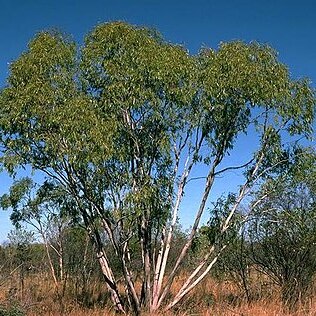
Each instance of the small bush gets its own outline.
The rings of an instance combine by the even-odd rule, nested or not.
[[[22,307],[15,306],[5,307],[7,306],[0,306],[0,316],[25,316],[25,312],[20,308]]]

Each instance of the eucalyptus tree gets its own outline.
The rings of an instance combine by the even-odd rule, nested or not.
[[[12,211],[10,218],[14,226],[18,229],[23,227],[31,229],[44,244],[47,261],[55,287],[56,292],[61,300],[61,285],[65,288],[65,279],[64,274],[65,270],[64,263],[64,238],[71,219],[67,215],[69,211],[67,200],[64,195],[64,191],[55,186],[51,185],[49,182],[45,182],[38,186],[30,177],[25,177],[13,182],[8,194],[5,194],[0,197],[0,207],[5,210],[10,208]],[[56,269],[53,258],[54,254],[58,259],[58,269]]]
[[[1,110],[0,119],[3,153],[2,164],[12,173],[20,166],[29,165],[35,170],[43,172],[51,183],[61,188],[71,203],[72,215],[81,218],[97,248],[97,256],[114,303],[121,312],[132,310],[136,313],[146,310],[171,309],[194,287],[202,280],[215,263],[225,245],[214,242],[175,296],[170,298],[170,289],[191,246],[207,204],[216,176],[236,168],[245,169],[245,180],[218,230],[219,236],[226,233],[241,201],[266,170],[282,162],[282,134],[310,136],[315,104],[315,95],[307,80],[292,81],[286,67],[278,61],[276,52],[266,45],[238,42],[224,43],[216,50],[204,48],[195,56],[190,55],[183,47],[166,42],[157,32],[119,22],[100,24],[90,32],[80,48],[70,39],[56,32],[41,32],[31,41],[27,50],[11,66],[7,85],[0,94]],[[187,186],[195,169],[202,165],[205,172],[205,182],[201,192],[201,199],[195,210],[196,214],[186,241],[173,267],[165,273],[179,212]],[[245,162],[238,166],[223,164],[223,160],[233,151],[237,138],[249,131],[256,133],[258,144],[251,157],[245,157]],[[124,300],[108,258],[105,245],[110,242],[122,268],[127,300]],[[141,287],[135,286],[132,245],[136,243],[141,247],[142,263]]]

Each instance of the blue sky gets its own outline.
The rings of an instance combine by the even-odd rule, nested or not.
[[[288,65],[292,76],[296,78],[307,76],[312,80],[314,88],[316,81],[316,1],[309,0],[295,1],[268,0],[264,1],[200,0],[165,1],[125,0],[79,0],[75,1],[65,0],[0,0],[0,41],[1,45],[0,60],[0,87],[5,86],[5,81],[8,74],[8,64],[15,59],[24,51],[29,40],[38,32],[44,29],[57,28],[72,35],[76,41],[81,42],[85,34],[93,28],[98,23],[116,20],[123,20],[133,24],[149,26],[157,28],[167,40],[185,45],[191,53],[196,53],[200,47],[204,45],[216,48],[221,41],[228,41],[238,39],[246,41],[254,40],[269,44],[277,50],[281,61]],[[4,240],[10,227],[8,212],[0,211],[0,242]],[[7,191],[11,180],[4,173],[0,174],[0,194]],[[217,190],[225,190],[225,182]],[[187,226],[186,217],[183,224]]]

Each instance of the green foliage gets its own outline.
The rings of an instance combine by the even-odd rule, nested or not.
[[[213,245],[217,245],[217,247],[221,247],[226,244],[233,242],[236,238],[240,228],[242,216],[238,214],[231,223],[231,229],[225,231],[225,233],[222,232],[224,222],[231,210],[232,205],[234,205],[236,201],[236,196],[233,194],[228,194],[227,198],[223,196],[217,199],[217,201],[213,203],[213,206],[210,210],[210,218],[207,223],[208,224],[202,226],[199,230],[199,232],[195,239],[193,247],[195,247],[198,249],[207,249]]]
[[[33,233],[22,229],[14,229],[16,230],[11,230],[8,235],[9,242],[13,245],[19,247],[17,248],[21,247],[23,249],[31,244],[34,240],[34,238]]]
[[[87,36],[79,58],[74,43],[57,33],[40,33],[29,45],[29,50],[12,64],[9,85],[1,92],[1,125],[4,132],[3,138],[8,149],[4,158],[5,166],[16,163],[32,163],[35,168],[56,167],[65,158],[72,162],[83,163],[103,160],[115,152],[115,159],[124,159],[125,148],[120,145],[130,137],[136,138],[146,158],[155,147],[158,154],[166,145],[169,150],[168,130],[180,128],[186,120],[189,124],[201,124],[212,145],[217,146],[225,142],[225,147],[231,147],[239,131],[246,131],[249,121],[251,108],[257,105],[271,109],[279,126],[289,120],[288,129],[309,134],[313,115],[314,103],[313,93],[306,81],[296,82],[290,80],[286,67],[278,62],[276,54],[271,48],[254,43],[249,45],[239,42],[222,44],[218,51],[203,49],[198,57],[190,56],[182,47],[166,43],[146,29],[134,27],[124,23],[117,22],[99,25]],[[129,111],[134,124],[128,128],[124,119],[124,111]]]
[[[66,222],[69,215],[73,217],[73,222],[76,222],[76,213],[73,209],[73,203],[72,199],[67,197],[63,188],[53,183],[54,182],[44,181],[41,185],[35,184],[31,178],[26,177],[15,181],[11,187],[9,193],[0,196],[0,205],[3,210],[11,209],[12,211],[10,218],[13,224],[19,229],[23,223],[32,227],[38,233],[42,235],[48,234],[49,227],[53,227],[55,225],[59,225],[62,221]]]
[[[14,306],[10,307],[0,306],[0,316],[24,316],[25,314],[25,312],[19,307]]]
[[[0,202],[1,208],[6,209],[10,208],[10,207],[14,210],[16,210],[18,206],[25,197],[25,195],[29,192],[33,185],[32,179],[28,178],[24,178],[22,179],[14,182],[12,186],[11,185],[9,194],[5,194],[0,197]]]
[[[17,264],[18,265],[22,265],[23,271],[25,270],[23,266],[29,264],[32,258],[32,256],[31,243],[34,242],[34,234],[31,232],[21,229],[14,229],[16,230],[11,230],[8,235],[8,240],[9,238],[10,245],[13,251],[13,256]]]

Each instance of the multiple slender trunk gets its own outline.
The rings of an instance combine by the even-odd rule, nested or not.
[[[205,136],[202,131],[196,131],[195,135],[190,129],[187,136],[174,146],[174,168],[171,181],[172,185],[169,194],[169,200],[171,207],[169,211],[170,218],[160,227],[152,217],[153,205],[141,204],[142,211],[134,220],[131,228],[124,227],[124,213],[119,221],[113,221],[110,214],[104,210],[102,204],[98,204],[93,198],[89,198],[89,193],[84,186],[80,189],[85,193],[85,198],[90,206],[89,210],[81,209],[85,219],[85,225],[91,228],[90,235],[98,249],[97,254],[98,260],[113,303],[119,312],[124,313],[131,311],[139,315],[143,310],[153,312],[163,309],[167,310],[171,309],[202,281],[212,268],[225,248],[225,244],[220,246],[215,243],[197,264],[180,289],[171,300],[167,300],[170,290],[182,264],[186,258],[196,235],[216,176],[229,169],[238,169],[246,166],[230,167],[219,171],[216,169],[220,165],[231,140],[229,132],[232,127],[228,126],[224,133],[223,140],[213,155],[213,160],[205,180],[204,191],[201,198],[190,233],[181,249],[174,265],[167,269],[181,202],[193,167],[200,152]],[[139,189],[146,184],[146,177],[150,178],[152,170],[152,161],[148,166],[144,164],[140,145],[133,134],[136,128],[128,112],[124,112],[125,123],[129,126],[131,133],[131,157],[132,193],[139,194]],[[248,193],[252,182],[256,179],[264,154],[263,149],[245,183],[241,188],[233,206],[227,216],[223,220],[218,234],[223,235],[229,229],[234,215],[243,199]],[[120,262],[126,293],[124,299],[106,254],[104,242],[100,236],[99,231],[100,227],[96,228],[94,222],[95,217],[98,218],[107,236],[107,242],[112,245],[113,249]],[[142,263],[141,284],[137,284],[132,265],[130,247],[130,236],[137,236],[141,252]],[[179,174],[180,156],[189,148],[186,161],[180,175]],[[137,231],[129,231],[129,229],[135,230],[137,226]],[[77,205],[81,205],[79,199]],[[188,142],[192,142],[189,147]],[[91,214],[96,214],[94,218]]]
[[[170,301],[166,302],[167,295],[170,293],[170,289],[182,263],[185,259],[191,246],[198,229],[201,217],[205,209],[206,205],[216,174],[216,168],[222,159],[220,153],[212,166],[206,179],[205,189],[197,212],[193,226],[172,269],[166,275],[166,269],[170,253],[178,213],[183,194],[193,163],[188,162],[179,183],[177,194],[173,208],[172,213],[171,223],[162,228],[159,240],[160,246],[154,250],[152,245],[157,244],[157,240],[153,240],[154,236],[151,231],[150,217],[150,212],[146,212],[140,217],[139,228],[139,237],[142,259],[142,271],[140,293],[136,290],[135,282],[135,278],[129,267],[129,245],[128,241],[121,245],[118,255],[120,256],[126,288],[126,293],[129,304],[129,308],[123,304],[122,294],[118,290],[117,284],[104,251],[98,252],[98,259],[113,302],[120,312],[125,313],[132,309],[135,314],[140,314],[142,310],[148,310],[152,312],[159,310],[164,306],[165,311],[171,309],[181,300],[197,285],[201,282],[215,264],[226,245],[222,245],[220,249],[214,244],[189,275],[180,289]],[[247,181],[241,188],[238,196],[227,217],[224,219],[219,233],[222,234],[228,229],[233,216],[242,200],[248,192],[249,188],[249,181]],[[259,159],[252,173],[251,178],[254,179],[261,161]]]

